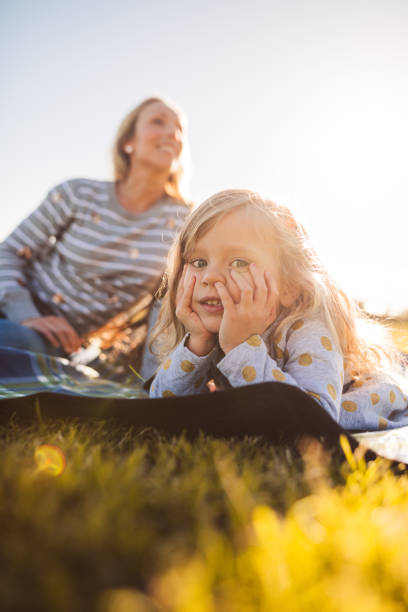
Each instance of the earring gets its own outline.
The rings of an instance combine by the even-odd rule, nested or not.
[[[134,150],[132,145],[130,144],[128,144],[124,146],[123,149],[127,154],[129,154],[133,153],[133,149]]]

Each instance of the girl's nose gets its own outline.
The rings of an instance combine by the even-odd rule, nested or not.
[[[201,278],[201,281],[204,286],[213,285],[219,281],[225,284],[225,277],[221,270],[217,269],[218,268],[208,266],[205,271]]]

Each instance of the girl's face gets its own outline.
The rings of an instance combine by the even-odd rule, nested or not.
[[[126,142],[126,145],[133,145],[132,159],[137,160],[137,162],[146,164],[162,170],[171,170],[172,166],[178,159],[181,153],[183,145],[183,130],[178,116],[174,111],[161,102],[153,102],[143,108],[137,121],[134,134],[132,138]]]
[[[248,213],[245,209],[238,209],[227,214],[215,223],[213,227],[196,242],[191,253],[186,257],[187,267],[185,278],[185,285],[194,274],[196,278],[191,307],[199,316],[207,330],[213,333],[218,333],[223,315],[223,307],[214,283],[219,281],[225,285],[235,303],[240,303],[241,291],[230,273],[233,271],[246,276],[256,292],[256,286],[249,268],[249,263],[254,263],[261,270],[271,272],[277,284],[279,267],[276,250],[271,243],[261,236],[266,232],[256,232],[254,226],[256,221],[265,224],[265,220],[260,212],[254,211],[250,219]]]

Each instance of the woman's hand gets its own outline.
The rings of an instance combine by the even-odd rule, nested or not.
[[[270,272],[262,270],[252,263],[249,268],[250,277],[244,275],[235,271],[231,271],[231,277],[240,290],[240,301],[235,304],[225,285],[220,282],[215,284],[218,293],[223,305],[224,311],[219,332],[219,343],[225,355],[252,335],[257,334],[262,334],[269,325],[276,319],[278,308],[278,292],[275,280]]]
[[[192,300],[196,279],[196,275],[186,276],[186,270],[187,268],[185,264],[183,271],[182,276],[179,282],[176,297],[176,316],[190,335],[186,346],[194,353],[199,356],[207,355],[211,350],[215,344],[216,340],[216,336],[205,328],[200,318],[196,312],[192,310]]]
[[[43,335],[54,347],[62,347],[65,352],[69,354],[78,350],[81,345],[81,340],[75,331],[65,318],[54,316],[43,316],[22,321],[21,324],[25,326],[33,329]]]

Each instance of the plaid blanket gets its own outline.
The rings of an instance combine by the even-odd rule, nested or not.
[[[66,359],[9,348],[0,347],[0,400],[11,400],[16,412],[25,408],[24,403],[14,403],[15,398],[41,397],[40,402],[44,402],[44,396],[56,394],[61,397],[61,410],[55,405],[55,415],[68,413],[67,398],[63,401],[61,396],[75,396],[82,399],[95,398],[92,402],[80,403],[82,414],[92,416],[115,416],[127,418],[134,415],[140,420],[140,424],[145,422],[173,433],[177,432],[176,425],[172,432],[172,410],[177,421],[178,404],[183,405],[188,398],[176,398],[168,400],[151,400],[138,403],[139,410],[132,401],[123,405],[122,400],[145,400],[149,397],[137,375],[131,372],[127,382],[119,383],[101,378],[97,371],[88,366],[76,365]],[[357,434],[353,433],[353,439],[382,456],[408,464],[408,426],[390,431],[366,432]],[[193,411],[196,415],[195,427],[205,429],[205,418],[210,409],[203,410],[203,400],[207,407],[211,401],[212,409],[218,403],[213,395],[197,399]],[[188,421],[192,409],[188,408],[181,418],[180,433],[183,429],[183,423]],[[96,398],[110,400],[102,410]],[[302,401],[297,395],[291,403]],[[297,392],[302,395],[299,389],[289,389],[290,392]],[[322,413],[318,419],[327,418],[322,409]],[[7,401],[0,403],[0,412],[3,405],[8,405]],[[50,410],[52,415],[54,408],[51,404]],[[305,396],[304,401],[313,401]],[[221,404],[226,400],[220,397]]]
[[[121,384],[101,378],[98,372],[89,366],[75,365],[67,359],[5,347],[0,347],[0,399],[25,396],[43,392],[48,392],[91,397],[134,398],[145,398],[149,395],[143,389],[141,380],[129,370],[129,377],[125,384]]]

